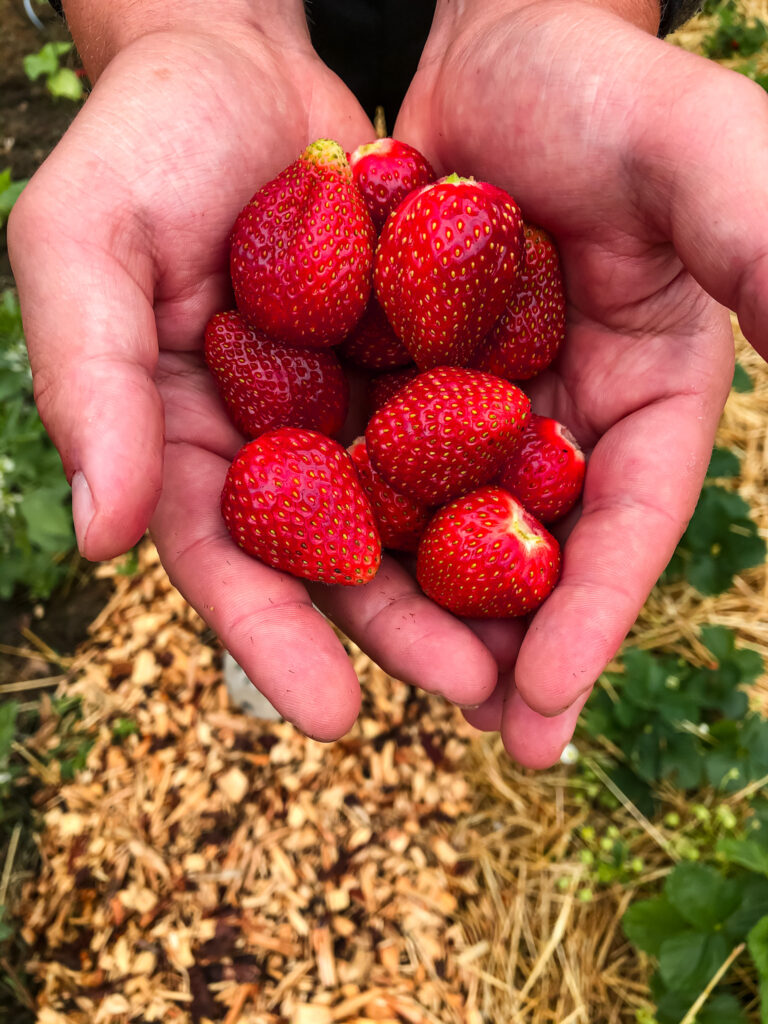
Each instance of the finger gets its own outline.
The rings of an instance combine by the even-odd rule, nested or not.
[[[39,413],[59,453],[73,489],[73,514],[81,554],[90,559],[107,559],[131,547],[145,531],[161,487],[163,422],[162,405],[152,379],[157,350],[148,268],[142,257],[140,244],[111,217],[106,219],[123,253],[102,247],[88,210],[80,206],[75,213],[60,201],[55,188],[47,195],[32,182],[18,202],[9,231],[9,247],[19,293]],[[130,258],[125,246],[134,246]]]
[[[468,708],[462,709],[462,714],[470,725],[482,732],[499,732],[501,728],[502,716],[504,704],[510,685],[510,675],[506,673],[500,677],[492,694],[477,708]]]
[[[744,77],[689,55],[674,54],[671,59],[684,60],[678,67],[681,85],[662,127],[653,113],[660,95],[669,95],[671,81],[655,74],[657,95],[646,93],[631,122],[636,137],[626,151],[631,155],[635,192],[649,221],[655,223],[664,238],[671,238],[680,257],[696,280],[722,304],[736,311],[745,334],[764,357],[768,357],[768,251],[765,240],[768,235],[768,196],[764,185],[768,171],[768,98],[762,88]],[[648,130],[655,120],[658,130]]]
[[[320,740],[335,740],[349,730],[359,711],[361,690],[345,650],[323,617],[313,607],[304,586],[294,577],[272,570],[238,548],[231,539],[219,512],[219,497],[228,466],[228,460],[185,443],[171,443],[166,456],[163,493],[151,524],[153,537],[172,582],[207,621],[259,691],[263,693],[281,714],[308,735]]]
[[[501,620],[489,619],[468,619],[463,620],[492,654],[496,663],[498,673],[506,673],[514,667],[525,633],[526,625],[525,621],[520,619]]]
[[[587,700],[588,694],[584,694],[562,714],[552,717],[543,716],[534,711],[514,687],[503,705],[501,728],[502,741],[508,754],[521,765],[533,769],[546,769],[557,763],[574,732],[580,712]]]
[[[708,461],[717,422],[716,405],[707,395],[685,394],[654,404],[623,419],[602,438],[591,455],[585,482],[582,515],[565,544],[561,581],[532,620],[517,661],[514,680],[521,697],[539,714],[557,715],[588,691],[618,649],[647,596],[669,560],[695,506]]]
[[[385,557],[375,578],[365,586],[352,588],[312,586],[310,590],[317,605],[388,674],[442,696],[459,706],[473,706],[481,703],[493,692],[497,677],[497,667],[492,654],[470,628],[432,602],[421,592],[412,576],[392,558]]]

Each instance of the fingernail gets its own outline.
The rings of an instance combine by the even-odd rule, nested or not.
[[[83,472],[79,470],[73,475],[71,484],[72,492],[72,503],[73,517],[78,547],[81,553],[84,554],[84,548],[88,530],[94,515],[95,509],[92,494],[86,478]]]

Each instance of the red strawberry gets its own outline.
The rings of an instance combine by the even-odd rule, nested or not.
[[[525,225],[525,264],[521,272],[519,284],[502,314],[473,360],[474,366],[510,380],[525,380],[536,375],[552,362],[565,336],[565,295],[558,253],[551,237],[541,229]]]
[[[416,552],[420,538],[432,514],[428,508],[399,493],[389,486],[371,465],[364,437],[360,437],[347,449],[357,469],[362,485],[371,505],[383,546],[396,550]]]
[[[394,333],[382,309],[373,296],[362,318],[356,327],[339,348],[340,354],[354,364],[367,368],[380,370],[404,366],[412,361],[409,353]]]
[[[560,552],[557,540],[511,495],[498,486],[486,486],[454,501],[438,511],[430,522],[419,546],[417,561],[417,579],[424,592],[437,603],[460,616],[497,618],[523,615],[539,606],[554,588],[560,571]]]
[[[237,307],[248,321],[277,341],[312,347],[326,347],[340,342],[362,316],[369,299],[375,230],[354,181],[343,150],[337,143],[323,139],[311,144],[295,162],[255,194],[236,219],[231,238],[230,266]]]
[[[381,546],[371,509],[349,455],[338,443],[310,430],[283,428],[264,434],[242,447],[229,469],[221,497],[222,514],[231,535],[240,547],[266,564],[293,575],[328,584],[357,585],[370,581],[380,566]]]
[[[376,251],[374,281],[376,295],[394,329],[422,370],[439,365],[467,365],[476,349],[504,309],[522,266],[524,249],[522,223],[519,208],[506,192],[489,184],[461,178],[454,174],[411,193],[386,222]]]
[[[207,325],[205,337],[205,358],[232,420],[244,436],[253,437],[283,425],[313,429],[330,436],[338,433],[344,421],[349,403],[349,388],[346,378],[334,353],[315,349],[290,348],[274,342],[246,324],[238,312],[217,313]]]
[[[581,492],[585,473],[585,459],[582,450],[567,428],[556,420],[532,414],[529,419],[517,444],[505,461],[496,481],[521,501],[528,511],[544,523],[550,523],[566,514],[575,504]]]
[[[381,408],[408,383],[423,372],[416,367],[408,367],[387,373],[376,376],[370,383],[370,410],[372,415]]]
[[[515,444],[529,415],[530,401],[521,390],[513,384],[477,371],[451,367],[441,367],[421,374],[408,384],[371,418],[365,436],[372,465],[394,489],[428,505],[441,504],[492,479]]]
[[[403,142],[388,137],[359,147],[350,156],[349,161],[355,181],[362,195],[376,229],[380,231],[390,212],[413,190],[435,180],[436,175],[426,158],[415,148]]]

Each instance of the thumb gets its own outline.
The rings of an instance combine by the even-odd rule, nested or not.
[[[157,353],[157,345],[148,257],[144,259],[134,233],[85,197],[75,206],[44,185],[44,178],[62,181],[60,174],[44,174],[45,168],[29,184],[15,206],[8,227],[8,247],[19,294],[39,414],[59,453],[73,491],[73,515],[80,552],[93,561],[112,557],[130,548],[143,534],[159,496],[162,474],[163,416],[161,401],[152,379]]]

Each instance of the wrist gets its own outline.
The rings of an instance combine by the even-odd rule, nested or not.
[[[527,8],[532,12],[538,7],[552,6],[551,0],[494,0],[490,2],[483,0],[438,0],[435,18],[435,26],[452,23],[454,32],[465,24],[480,18],[491,20]],[[617,15],[626,21],[654,35],[658,32],[661,14],[660,0],[572,0],[576,6],[582,3]],[[562,9],[568,3],[560,3],[556,5]]]
[[[230,35],[234,40],[245,31],[257,32],[282,46],[300,40],[308,44],[309,38],[302,0],[230,0],[225,4],[211,4],[209,0],[78,0],[63,0],[63,10],[71,33],[89,78],[93,83],[118,53],[143,36],[159,32],[180,31],[214,35]]]

